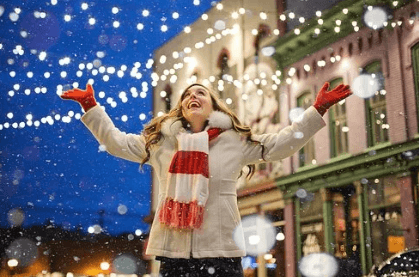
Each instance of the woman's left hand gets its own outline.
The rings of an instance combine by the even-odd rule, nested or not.
[[[349,85],[342,85],[344,84],[339,85],[335,88],[330,91],[328,91],[330,84],[331,83],[326,82],[323,86],[322,88],[317,95],[316,99],[313,105],[322,116],[323,116],[328,109],[333,105],[351,95],[352,91],[350,90]]]

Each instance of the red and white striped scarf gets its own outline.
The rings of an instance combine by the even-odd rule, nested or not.
[[[209,145],[209,141],[217,137],[223,130],[219,128],[211,128],[206,131],[195,133],[188,133],[182,132],[177,135],[178,146],[178,150],[173,157],[169,169],[167,184],[166,198],[162,204],[159,215],[159,221],[169,227],[180,229],[191,229],[200,228],[203,222],[204,209],[209,193],[209,165],[208,161]]]

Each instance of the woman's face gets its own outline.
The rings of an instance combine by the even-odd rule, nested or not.
[[[204,87],[196,85],[191,87],[183,94],[181,103],[182,109],[182,113],[185,119],[190,123],[198,121],[205,121],[213,110],[213,105],[211,97],[209,91]]]

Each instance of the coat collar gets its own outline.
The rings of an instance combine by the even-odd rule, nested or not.
[[[224,130],[231,129],[233,126],[231,118],[225,113],[220,111],[213,111],[209,116],[208,120],[208,124],[205,129],[212,128],[210,127],[216,128],[220,128]],[[187,130],[183,127],[180,119],[173,118],[169,118],[162,123],[161,131],[163,135],[168,136],[174,136],[181,132],[186,132]]]

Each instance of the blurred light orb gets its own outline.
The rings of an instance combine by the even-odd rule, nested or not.
[[[179,13],[178,12],[174,12],[172,15],[173,19],[178,19],[179,17]]]
[[[376,91],[378,91],[380,86],[379,81],[377,78],[373,78],[373,76],[369,74],[361,74],[353,80],[352,86],[351,86],[353,93],[357,96],[361,98],[367,99],[372,97],[375,95]]]
[[[246,251],[248,255],[256,256],[261,253],[266,253],[275,245],[276,241],[276,231],[274,227],[271,222],[267,219],[258,215],[252,215],[244,218],[240,224],[236,228],[233,233],[233,238],[236,244],[242,249]],[[244,233],[244,241],[241,234],[242,230]]]
[[[17,13],[13,12],[9,14],[9,18],[12,22],[16,22],[19,18],[19,15]]]
[[[144,25],[142,23],[138,23],[137,25],[137,29],[139,30],[143,30],[144,29]]]
[[[2,16],[4,12],[4,7],[2,6],[0,6],[0,16]]]
[[[113,266],[114,270],[120,273],[127,274],[133,274],[138,271],[136,270],[138,269],[137,262],[139,262],[136,258],[130,255],[124,254],[122,254],[114,259],[113,264]]]
[[[372,9],[367,9],[367,10],[364,15],[364,21],[368,27],[373,29],[376,30],[384,27],[385,22],[387,22],[388,18],[387,12],[382,8],[380,7],[372,7]]]
[[[115,14],[117,14],[119,12],[119,8],[117,7],[113,7],[112,9],[112,13]]]
[[[307,256],[303,257],[300,261],[298,267],[300,271],[304,276],[309,277],[332,277],[336,275],[339,269],[337,259],[336,261],[335,257],[327,253],[312,253]]]
[[[296,107],[298,108],[293,108],[289,113],[289,118],[291,121],[292,122],[299,122],[301,121],[303,117],[304,109],[301,107]]]
[[[302,139],[304,137],[304,133],[302,132],[295,132],[294,134],[294,138],[298,139]]]
[[[145,10],[142,11],[142,15],[145,17],[149,16],[150,12],[149,11],[145,9]]]
[[[284,233],[280,232],[276,235],[276,239],[277,241],[281,241],[285,240],[285,236]]]
[[[19,238],[15,240],[14,240],[6,250],[6,254],[9,259],[14,259],[18,260],[19,265],[24,267],[29,265],[35,261],[38,255],[38,250],[36,244],[31,239],[25,238]]]
[[[126,213],[128,209],[127,208],[125,205],[121,204],[120,206],[119,204],[117,211],[118,209],[118,213],[122,215]],[[126,114],[125,117],[127,117]]]
[[[226,27],[226,25],[225,21],[221,20],[217,20],[214,25],[214,28],[218,30],[224,30]]]
[[[142,235],[142,231],[139,229],[138,228],[135,232],[135,235],[139,236]]]
[[[100,264],[100,268],[103,270],[108,270],[110,268],[110,264],[107,262],[103,262]]]
[[[302,198],[306,198],[307,196],[308,195],[306,190],[301,188],[297,190],[296,195],[297,197],[301,199]]]
[[[86,3],[82,3],[81,8],[84,10],[88,9],[88,4]]]
[[[89,18],[89,23],[90,25],[94,25],[96,23],[96,19],[94,18]]]
[[[21,226],[24,221],[25,217],[25,215],[23,211],[19,208],[14,208],[9,211],[7,215],[9,224],[13,227],[16,226]]]
[[[267,46],[269,47],[265,47],[261,49],[262,54],[265,56],[272,56],[275,52],[275,48],[272,46]]]
[[[18,260],[14,259],[10,259],[9,261],[8,259],[7,265],[12,268],[18,266],[19,263]]]

